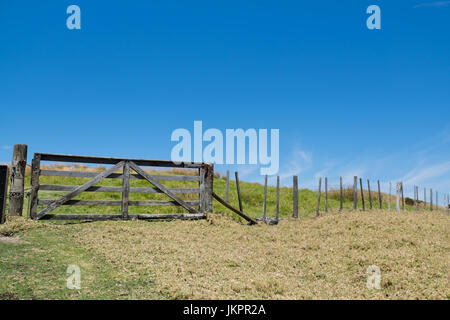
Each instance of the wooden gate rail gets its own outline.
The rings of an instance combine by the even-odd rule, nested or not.
[[[32,189],[30,194],[29,215],[34,219],[68,220],[79,219],[99,220],[122,219],[197,219],[204,218],[206,213],[212,211],[212,199],[213,165],[202,163],[176,163],[169,161],[133,159],[106,158],[36,153],[32,161],[31,181]],[[102,172],[91,172],[48,170],[40,170],[41,161],[89,163],[102,164],[112,164],[112,167]],[[122,206],[122,214],[49,214],[58,207],[67,205],[86,206]],[[128,215],[128,206],[181,206],[190,213],[184,214],[138,214]],[[193,176],[183,175],[156,175],[147,173],[140,166],[183,168],[198,169],[198,175]],[[61,185],[39,184],[39,176],[79,177],[92,179],[82,185]],[[122,200],[82,200],[72,199],[83,192],[113,192],[122,193]],[[148,201],[139,201],[129,200],[129,193],[160,194],[168,195],[167,201],[158,200]],[[166,181],[196,181],[200,184],[198,188],[167,188],[159,182]],[[58,199],[42,199],[38,198],[39,191],[68,191],[67,194]],[[94,186],[104,179],[119,179],[123,180],[122,187]],[[143,179],[154,185],[151,187],[130,187],[130,179]],[[199,200],[190,201],[181,199],[176,194],[199,194]],[[47,206],[38,212],[38,205]],[[129,170],[134,170],[137,174],[131,174]],[[122,169],[122,173],[116,172]]]

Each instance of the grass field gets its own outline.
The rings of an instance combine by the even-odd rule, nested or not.
[[[217,204],[214,211],[205,221],[151,221],[60,222],[32,221],[23,217],[8,217],[7,223],[0,226],[0,299],[247,299],[449,299],[450,217],[442,212],[414,211],[397,212],[384,210],[331,212],[315,219],[316,194],[308,190],[299,190],[301,219],[289,219],[292,208],[292,197],[290,188],[282,188],[281,193],[281,217],[285,218],[276,226],[259,225],[249,226]],[[262,193],[263,187],[257,184],[242,183],[244,210],[253,217],[261,216]],[[81,269],[81,290],[66,289],[67,266],[76,263]],[[377,265],[381,272],[381,289],[367,289],[367,267]],[[217,194],[224,195],[225,181],[216,178],[214,187]],[[272,215],[275,206],[274,189],[269,189],[269,211]],[[65,181],[52,181],[59,184],[75,184],[81,181]],[[338,201],[334,198],[329,201],[332,208],[338,208]],[[236,195],[231,192],[231,202],[237,206]],[[63,207],[61,213],[73,212],[70,207]],[[351,201],[346,198],[345,207],[351,207]],[[110,194],[115,198],[121,194]],[[49,198],[57,194],[48,194]],[[180,210],[174,207],[168,210]]]

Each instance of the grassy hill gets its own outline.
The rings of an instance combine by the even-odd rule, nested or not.
[[[366,299],[450,299],[448,279],[450,244],[449,237],[450,217],[442,212],[414,211],[397,212],[384,210],[331,212],[315,219],[316,194],[309,190],[299,190],[301,219],[290,219],[292,208],[292,196],[290,188],[281,188],[281,217],[287,218],[275,226],[260,224],[253,226],[238,222],[237,218],[215,202],[215,213],[200,221],[136,221],[72,222],[32,221],[23,217],[8,217],[7,223],[0,226],[0,299],[241,299]],[[244,211],[254,217],[261,216],[263,189],[261,185],[242,182]],[[66,289],[67,266],[76,263],[81,269],[81,290]],[[367,267],[377,265],[381,272],[381,290],[367,288]],[[87,211],[93,213],[95,208],[65,206],[60,209],[62,213]],[[214,187],[218,194],[225,195],[225,180],[217,177]],[[275,207],[275,189],[269,188],[269,211],[273,216]],[[83,181],[47,177],[57,184],[78,184]],[[331,194],[330,206],[338,209],[338,202]],[[237,206],[236,192],[230,192],[231,202]],[[102,183],[113,185],[121,182],[111,179]],[[343,204],[350,209],[352,201],[348,197]],[[87,193],[83,197],[98,197],[99,193]],[[45,197],[54,198],[58,194],[49,192]],[[121,194],[106,194],[114,200]],[[119,208],[101,208],[109,213]],[[149,212],[160,212],[157,208],[148,207]],[[141,186],[145,186],[145,181],[133,181]],[[165,210],[181,210],[174,206]],[[137,197],[145,197],[150,195],[133,195]]]

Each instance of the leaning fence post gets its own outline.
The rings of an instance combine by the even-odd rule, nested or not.
[[[364,212],[365,210],[365,203],[363,189],[362,178],[360,178],[360,186],[361,192],[362,206]]]
[[[357,208],[357,176],[354,176],[353,193],[353,209],[356,210]]]
[[[372,199],[370,185],[370,181],[371,180],[367,179],[368,186],[369,200],[369,208],[372,209]]]
[[[9,209],[9,215],[22,215],[24,198],[24,182],[26,166],[27,156],[27,145],[21,144],[16,144],[14,148],[11,171],[11,178]]]
[[[399,211],[400,211],[400,201],[401,193],[400,195],[401,189],[401,183],[399,182],[397,182],[396,187],[396,210]]]
[[[229,170],[227,170],[226,177],[226,186],[225,201],[228,202],[229,202]]]
[[[340,211],[344,210],[343,209],[343,185],[342,176],[340,176]]]
[[[328,180],[326,176],[325,179],[325,212],[328,212]]]
[[[6,219],[6,202],[8,186],[9,174],[9,170],[8,166],[4,165],[1,165],[0,168],[0,224],[1,224],[5,223]]]
[[[236,184],[238,199],[239,205],[239,209],[242,213],[243,212],[241,196],[240,191],[239,178],[238,173],[236,170],[235,173]]]
[[[298,178],[297,176],[293,176],[293,216],[294,218],[298,218]]]
[[[382,200],[381,193],[380,182],[379,180],[377,182],[378,186],[378,190],[379,204],[381,210],[382,208]]]
[[[317,209],[316,213],[316,217],[320,216],[319,215],[320,207],[321,189],[321,180],[322,180],[320,176],[319,180],[318,195]]]

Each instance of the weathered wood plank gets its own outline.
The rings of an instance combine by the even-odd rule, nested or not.
[[[227,208],[234,212],[252,224],[257,224],[257,222],[253,219],[249,217],[242,212],[233,207],[229,204],[226,202],[216,194],[213,192],[212,194],[213,196],[216,200]]]
[[[45,191],[72,191],[76,189],[77,185],[40,185],[38,189]],[[98,186],[93,186],[84,192],[115,192],[120,193],[123,191],[123,187]],[[130,187],[130,193],[148,193],[152,194],[157,193],[164,193],[157,189],[149,187]],[[194,194],[200,192],[200,188],[167,188],[172,192],[178,194]]]
[[[373,208],[372,203],[372,197],[370,185],[370,181],[371,180],[367,179],[368,188],[369,200],[369,209],[371,210]]]
[[[353,193],[353,209],[356,210],[357,208],[357,176],[354,176]]]
[[[340,177],[340,211],[344,210],[343,209],[343,180],[341,175]]]
[[[35,154],[33,160],[32,159],[31,178],[31,188],[29,204],[29,216],[31,219],[35,219],[37,214],[38,198],[38,193],[40,188],[39,184],[40,168],[40,154]]]
[[[328,212],[328,179],[329,178],[325,177],[325,212]]]
[[[70,205],[79,206],[122,206],[122,200],[69,200],[64,203],[60,205],[65,206]],[[180,206],[177,202],[173,201],[151,200],[146,201],[144,200],[129,200],[129,206]],[[38,199],[38,205],[49,205],[55,201],[54,199]],[[198,206],[200,202],[197,199],[192,201],[184,201],[189,205],[194,206]]]
[[[81,186],[77,187],[75,190],[60,198],[56,200],[43,209],[38,213],[36,218],[39,219],[46,214],[47,214],[55,209],[59,206],[63,204],[84,191],[89,188],[96,184],[110,174],[119,169],[124,165],[123,160],[107,170],[99,174],[91,180]]]
[[[89,178],[93,178],[101,172],[90,172],[72,171],[50,170],[41,170],[41,176],[51,176],[70,177]],[[200,181],[200,177],[197,175],[193,176],[187,175],[150,175],[153,179],[160,181]],[[123,179],[123,173],[113,173],[105,179],[117,178],[118,179]],[[139,175],[135,174],[131,174],[129,179],[138,179],[143,180],[144,178]]]
[[[191,213],[197,213],[197,210],[196,210],[185,202],[185,201],[180,198],[173,193],[148,174],[136,164],[132,161],[130,161],[130,166],[134,171],[142,176],[149,182],[152,184],[158,189],[162,191],[173,200],[175,201],[181,206]]]
[[[21,144],[15,144],[14,147],[12,163],[11,170],[11,180],[9,198],[9,214],[13,216],[21,216],[23,211],[24,193],[24,187],[25,173],[27,161],[27,145]]]
[[[200,168],[202,163],[196,162],[175,162],[164,160],[156,160],[134,159],[113,158],[105,157],[82,156],[78,155],[69,155],[53,154],[41,153],[41,161],[65,162],[84,163],[107,164],[116,164],[123,161],[131,161],[139,166],[169,167],[176,168]]]
[[[0,224],[1,224],[5,223],[6,219],[6,203],[8,187],[9,175],[9,167],[5,165],[0,165]]]
[[[128,161],[127,160],[124,164],[123,169],[123,188],[121,206],[121,210],[123,219],[128,219],[128,209],[129,203],[130,183],[130,166]]]
[[[94,221],[115,220],[122,220],[123,218],[121,214],[79,214],[81,215],[73,214],[47,214],[40,219],[42,220],[90,220]],[[200,213],[192,213],[190,214],[134,214],[128,215],[129,219],[135,220],[136,219],[141,220],[164,219],[175,219],[192,220],[205,219],[207,215]]]

